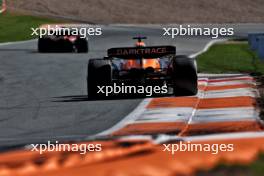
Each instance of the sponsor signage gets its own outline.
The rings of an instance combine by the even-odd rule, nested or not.
[[[156,46],[152,47],[143,47],[135,48],[137,47],[123,48],[112,48],[108,50],[108,56],[111,57],[119,57],[123,58],[130,57],[158,57],[173,54],[177,53],[176,52],[176,48],[173,46]]]

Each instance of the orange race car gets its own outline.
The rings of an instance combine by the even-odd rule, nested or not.
[[[109,49],[107,57],[100,59],[90,59],[88,65],[87,84],[88,96],[92,98],[98,98],[97,90],[98,86],[115,84],[138,85],[146,86],[151,85],[165,85],[171,87],[173,90],[174,95],[195,95],[197,92],[197,72],[195,64],[195,60],[186,56],[176,56],[176,47],[172,46],[153,46],[147,47],[142,40],[148,38],[144,37],[134,37],[133,39],[137,40],[134,47],[114,48]]]

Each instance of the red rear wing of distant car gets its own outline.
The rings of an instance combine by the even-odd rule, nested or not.
[[[172,46],[153,46],[151,47],[135,47],[117,48],[112,48],[108,50],[108,56],[111,57],[123,58],[127,58],[131,59],[140,57],[149,58],[155,58],[164,56],[169,55],[175,55],[176,53],[176,47]]]

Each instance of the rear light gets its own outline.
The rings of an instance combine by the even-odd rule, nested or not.
[[[73,42],[77,40],[77,37],[75,36],[64,36],[65,41],[66,40],[70,40],[69,41]]]

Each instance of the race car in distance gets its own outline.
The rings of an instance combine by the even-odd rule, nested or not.
[[[38,38],[38,50],[40,53],[57,52],[70,52],[83,53],[87,53],[88,51],[88,42],[87,38],[85,38],[79,35],[74,34],[68,27],[67,30],[65,30],[66,28],[60,27],[62,28],[56,29],[55,35],[46,35]],[[54,32],[49,32],[52,33]]]
[[[114,48],[109,49],[106,57],[99,59],[90,59],[88,63],[87,74],[87,87],[88,97],[93,99],[96,98],[103,98],[102,95],[98,94],[98,86],[107,86],[115,84],[143,85],[145,86],[150,85],[159,85],[161,86],[165,84],[172,89],[175,96],[191,96],[197,94],[197,70],[195,60],[182,55],[176,56],[176,47],[172,46],[154,46],[146,47],[144,41],[141,41],[147,37],[134,37],[133,39],[137,40],[135,47]]]

